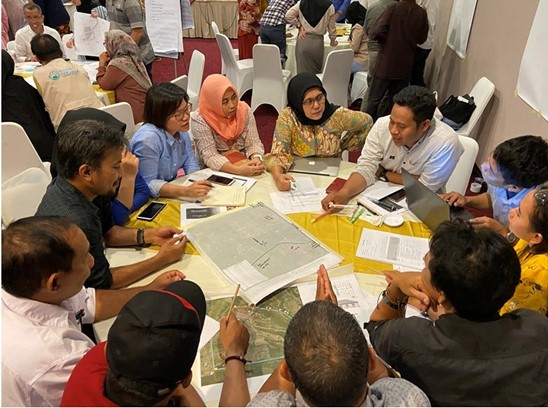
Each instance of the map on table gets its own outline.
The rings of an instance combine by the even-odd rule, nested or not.
[[[236,284],[240,284],[242,289],[241,296],[251,303],[256,303],[274,291],[301,277],[315,273],[321,263],[327,268],[334,267],[342,261],[342,257],[330,250],[290,220],[261,202],[241,210],[232,211],[190,227],[187,231],[187,237],[197,247],[201,254],[209,260],[229,279]]]
[[[233,311],[237,317],[244,322],[250,333],[250,344],[245,358],[252,361],[245,365],[247,378],[271,374],[284,356],[283,350],[284,338],[287,327],[291,319],[302,305],[297,287],[293,287],[279,291],[258,304],[251,307],[238,296]],[[222,383],[224,379],[225,365],[224,360],[221,356],[222,350],[219,333],[217,333],[207,345],[200,351],[200,364],[201,386]],[[220,320],[228,311],[232,298],[226,298],[207,301],[207,315],[216,320]]]

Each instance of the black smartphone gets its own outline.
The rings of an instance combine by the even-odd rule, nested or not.
[[[226,177],[213,174],[206,179],[209,181],[213,183],[215,183],[223,185],[230,185],[234,180],[234,179],[227,177]]]
[[[137,216],[137,220],[152,221],[167,204],[166,203],[153,201]]]

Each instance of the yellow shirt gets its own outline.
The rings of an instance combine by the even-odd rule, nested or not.
[[[513,296],[503,307],[500,311],[501,315],[520,308],[524,308],[536,311],[546,315],[548,308],[548,253],[538,254],[532,254],[527,249],[528,243],[520,239],[515,247],[521,266],[521,278]]]

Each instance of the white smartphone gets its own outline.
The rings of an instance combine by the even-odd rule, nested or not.
[[[137,216],[137,220],[152,221],[167,204],[166,203],[153,201]]]

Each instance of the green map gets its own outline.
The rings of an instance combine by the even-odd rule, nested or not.
[[[271,374],[278,365],[283,357],[283,341],[287,327],[291,319],[302,305],[297,287],[283,289],[266,298],[254,307],[249,305],[239,297],[235,301],[234,314],[244,322],[250,333],[250,344],[245,358],[252,361],[245,365],[247,378]],[[220,333],[217,333],[207,345],[200,351],[201,375],[201,386],[209,385],[223,382],[225,367],[224,360],[221,356],[222,350],[220,339]],[[228,298],[207,301],[207,315],[218,321],[227,313],[232,299]]]

